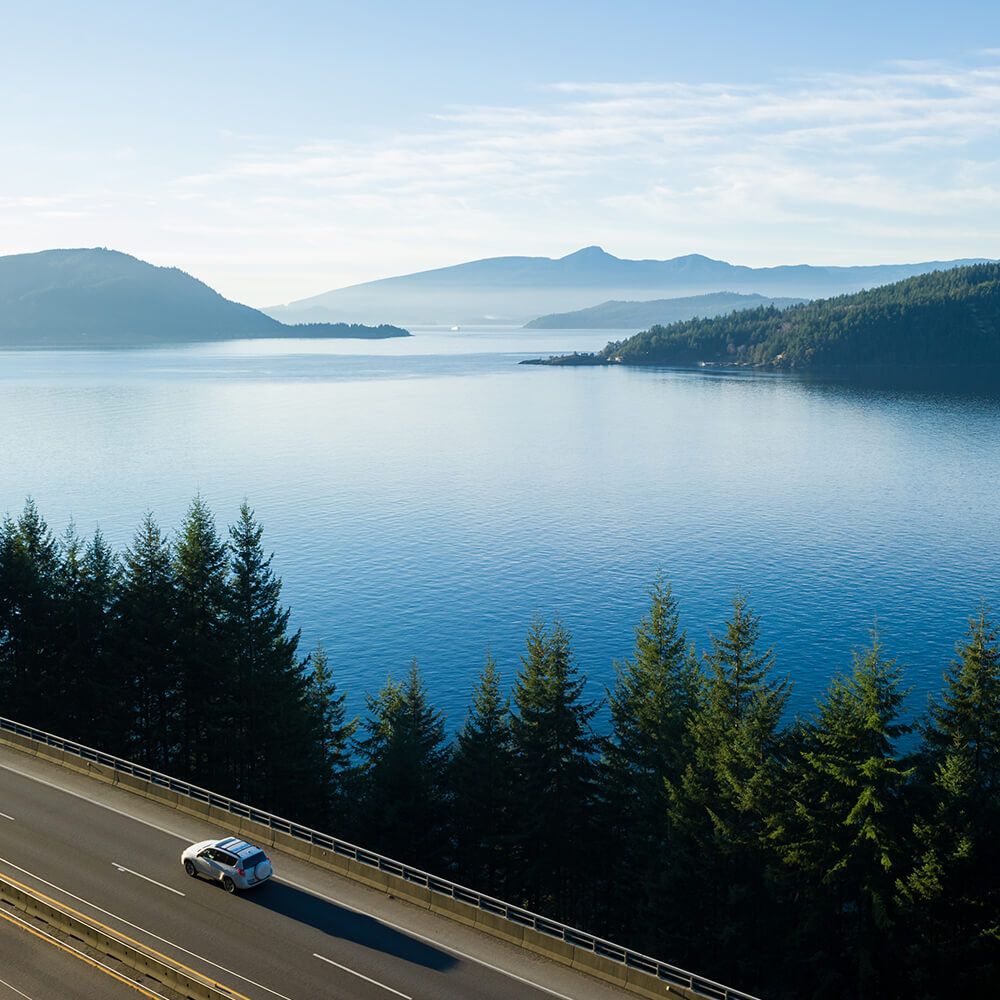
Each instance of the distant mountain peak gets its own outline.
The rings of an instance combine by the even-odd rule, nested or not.
[[[619,260],[617,258],[603,250],[600,246],[593,245],[581,249],[567,255],[559,259],[560,261],[583,260],[604,260],[608,259]]]
[[[973,262],[867,266],[844,268],[808,266],[754,268],[733,264],[696,253],[664,260],[619,258],[592,244],[560,258],[517,256],[485,258],[436,269],[370,281],[327,292],[263,311],[281,320],[326,319],[335,314],[355,322],[371,322],[375,316],[404,325],[523,324],[539,316],[580,310],[611,300],[649,301],[730,292],[761,295],[767,298],[813,299],[878,286],[935,269]]]

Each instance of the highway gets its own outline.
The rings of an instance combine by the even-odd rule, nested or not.
[[[629,994],[467,927],[269,849],[277,875],[267,885],[232,896],[213,883],[187,877],[179,861],[180,850],[189,843],[225,833],[205,822],[6,747],[0,747],[0,872],[54,898],[151,947],[250,1000],[418,1000],[442,998],[461,1000],[551,1000],[604,1000]],[[0,956],[14,928],[3,930]],[[20,987],[27,996],[51,996]],[[109,987],[92,995],[114,997]]]
[[[0,1000],[143,1000],[174,1000],[175,996],[154,981],[143,977],[65,937],[54,936],[41,924],[0,906]]]

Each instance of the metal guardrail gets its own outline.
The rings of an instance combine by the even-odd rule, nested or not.
[[[622,946],[415,868],[336,838],[137,764],[0,716],[0,731],[7,731],[161,787],[259,824],[440,894],[607,959],[646,973],[665,984],[686,988],[710,1000],[760,1000],[752,995],[736,990]]]

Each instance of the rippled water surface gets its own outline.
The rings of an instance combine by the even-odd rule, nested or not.
[[[779,668],[795,680],[794,710],[807,712],[837,669],[847,670],[876,620],[887,652],[905,664],[912,710],[940,687],[941,673],[980,603],[1000,607],[1000,400],[994,389],[852,385],[766,374],[518,366],[521,358],[599,348],[619,333],[416,329],[413,339],[388,341],[258,341],[127,352],[7,352],[0,355],[0,508],[16,516],[30,494],[57,535],[73,520],[84,536],[99,527],[118,550],[128,545],[146,510],[172,532],[197,492],[209,501],[224,531],[245,496],[256,511],[306,653],[322,638],[354,712],[392,674],[399,677],[416,656],[435,704],[459,725],[489,646],[509,683],[519,667],[525,632],[534,615],[565,622],[595,698],[613,678],[613,662],[629,655],[648,586],[660,568],[672,584],[689,637],[701,650],[723,626],[736,589],[747,591]]]

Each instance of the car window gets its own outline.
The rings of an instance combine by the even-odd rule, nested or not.
[[[267,858],[264,852],[259,850],[249,856],[244,858],[242,862],[244,868],[250,869],[267,860]]]

